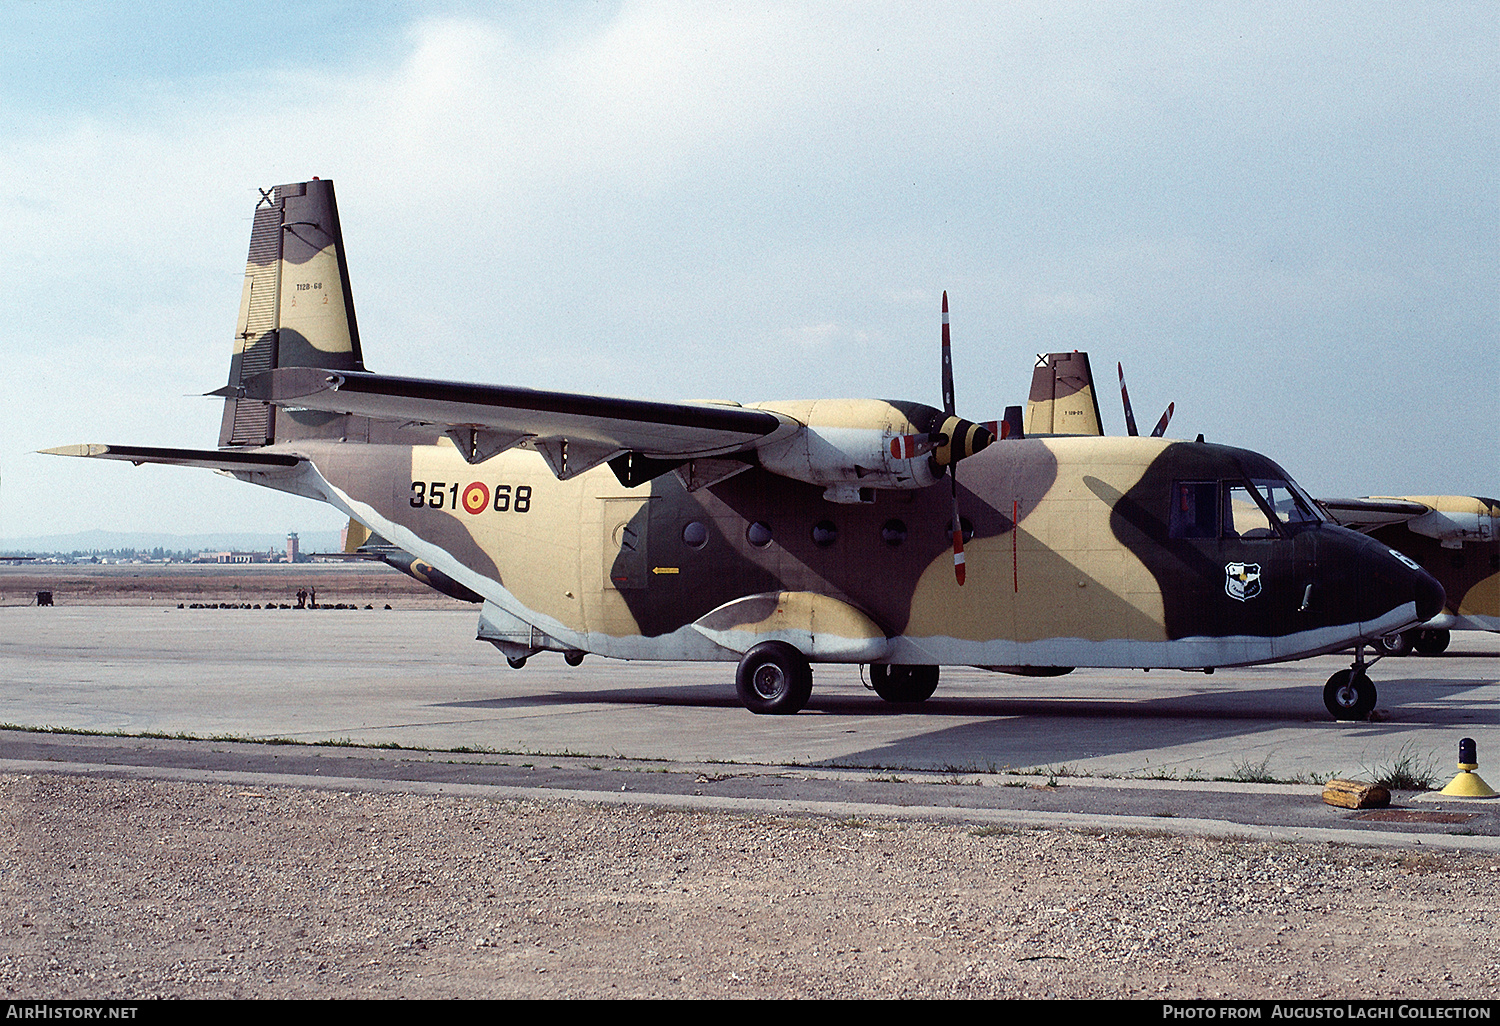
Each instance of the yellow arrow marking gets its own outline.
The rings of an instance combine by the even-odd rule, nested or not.
[[[675,567],[659,567],[653,567],[651,572],[658,575],[663,574],[679,574],[679,568]]]

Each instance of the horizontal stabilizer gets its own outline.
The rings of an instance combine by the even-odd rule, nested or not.
[[[113,445],[90,443],[39,450],[44,454],[111,459],[131,462],[137,465],[149,463],[233,471],[263,471],[287,469],[303,462],[300,457],[284,454],[213,450],[205,450]]]

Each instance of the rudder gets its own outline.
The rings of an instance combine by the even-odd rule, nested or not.
[[[277,368],[302,366],[355,371],[364,369],[332,181],[318,180],[277,186],[262,195],[255,212],[228,385],[233,390],[249,377]],[[244,398],[227,398],[221,428],[219,447],[256,447],[301,434],[296,421],[263,402]]]
[[[1087,353],[1075,351],[1071,353],[1053,353],[1039,358],[1035,368],[1026,412],[1025,433],[1028,437],[1036,435],[1103,435],[1102,423]]]

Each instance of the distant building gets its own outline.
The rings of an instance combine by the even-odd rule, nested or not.
[[[268,552],[254,552],[232,551],[230,552],[200,552],[194,561],[200,563],[239,564],[268,563],[277,561],[277,555],[274,551]]]
[[[286,561],[289,563],[296,563],[301,561],[298,536],[295,532],[288,533],[286,544]]]

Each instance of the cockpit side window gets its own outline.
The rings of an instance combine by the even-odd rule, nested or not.
[[[1170,538],[1213,539],[1218,537],[1217,481],[1188,481],[1180,480],[1173,483],[1173,496],[1169,527]]]
[[[1321,522],[1322,518],[1314,502],[1293,483],[1285,480],[1267,480],[1257,479],[1253,483],[1266,499],[1278,519],[1283,523],[1294,527],[1304,524]]]
[[[1284,479],[1174,480],[1169,525],[1170,538],[1263,540],[1287,537],[1299,530],[1323,522],[1316,505],[1295,483]]]
[[[1243,481],[1230,481],[1226,483],[1224,518],[1224,537],[1251,540],[1261,540],[1279,537],[1279,532],[1248,486]]]

